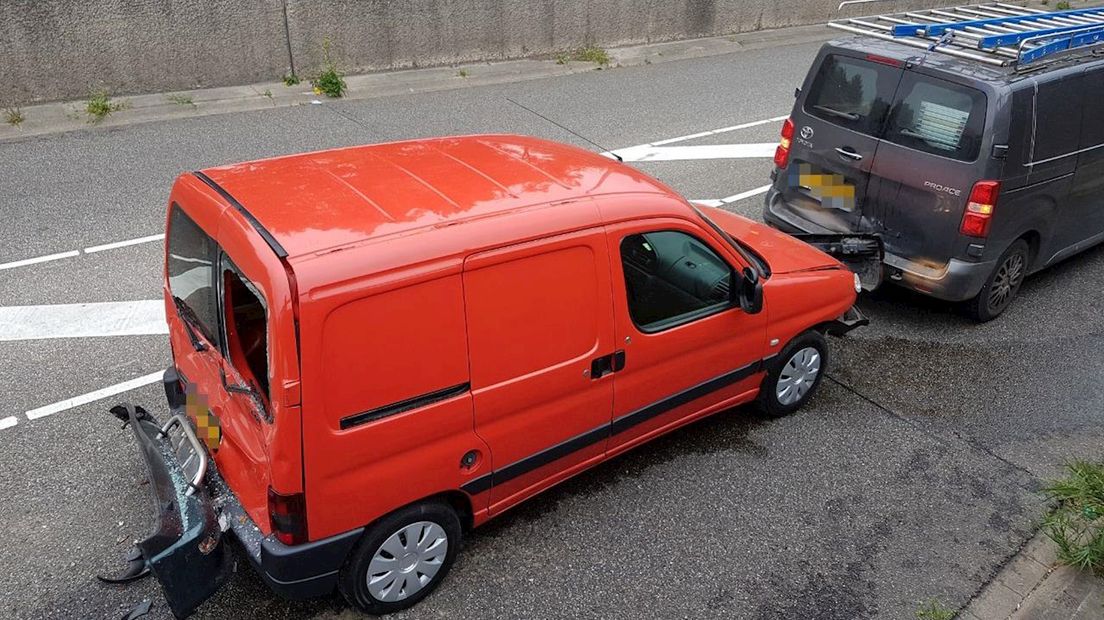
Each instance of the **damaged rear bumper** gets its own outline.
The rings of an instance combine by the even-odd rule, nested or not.
[[[290,546],[261,531],[219,474],[202,443],[196,439],[185,411],[180,378],[174,367],[165,372],[164,382],[171,416],[164,425],[140,407],[124,404],[112,408],[111,412],[130,426],[146,466],[154,496],[155,527],[151,535],[136,545],[161,586],[170,608],[177,618],[185,618],[219,589],[234,570],[236,555],[244,555],[274,592],[286,598],[298,599],[329,595],[336,587],[338,571],[363,532],[361,528],[309,543]],[[233,546],[228,544],[228,532],[241,544]]]
[[[147,468],[150,486],[154,494],[155,527],[152,534],[136,544],[150,569],[162,586],[167,603],[177,618],[186,617],[222,585],[229,573],[230,557],[225,545],[221,544],[222,531],[206,488],[195,479],[199,469],[191,469],[198,459],[206,463],[206,455],[188,454],[182,462],[175,456],[194,449],[194,436],[186,420],[175,416],[162,426],[142,408],[124,404],[113,408],[112,413],[130,425]]]

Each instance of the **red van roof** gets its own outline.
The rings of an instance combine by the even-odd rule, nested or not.
[[[671,194],[670,190],[652,178],[608,158],[575,147],[529,137],[502,135],[486,135],[429,139],[337,149],[242,163],[202,171],[248,210],[290,255],[297,256],[415,229],[494,215],[534,205],[603,194],[634,192]]]

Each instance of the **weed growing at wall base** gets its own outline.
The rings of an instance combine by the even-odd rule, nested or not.
[[[592,45],[576,50],[574,53],[572,59],[577,61],[590,62],[603,66],[608,66],[611,62],[611,58],[606,50],[597,46]]]
[[[86,102],[85,111],[89,118],[89,123],[95,124],[101,121],[111,113],[126,109],[127,105],[125,102],[113,102],[106,90],[99,90],[91,92],[90,99]]]
[[[1100,575],[1104,575],[1104,463],[1095,463],[1084,461],[1076,461],[1066,465],[1067,477],[1052,482],[1044,491],[1048,498],[1057,503],[1057,507],[1043,522],[1043,532],[1058,545],[1058,559],[1063,563],[1081,569],[1089,569]]]
[[[335,64],[332,60],[330,52],[331,41],[328,39],[323,40],[323,60],[324,68],[320,74],[311,81],[315,91],[318,94],[324,94],[329,97],[336,98],[342,97],[347,89],[347,85],[343,78],[343,74],[338,71]]]

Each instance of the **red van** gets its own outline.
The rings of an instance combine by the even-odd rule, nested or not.
[[[591,466],[701,417],[755,400],[768,415],[789,414],[811,398],[828,365],[824,333],[841,334],[866,321],[853,306],[860,279],[834,258],[801,241],[724,211],[692,205],[664,185],[630,167],[570,146],[518,136],[471,136],[354,147],[245,163],[181,175],[172,190],[168,212],[164,290],[174,364],[163,378],[171,415],[159,420],[139,407],[120,405],[112,411],[133,427],[156,495],[157,528],[139,547],[140,560],[159,578],[172,611],[182,618],[212,594],[226,577],[232,551],[222,540],[229,533],[274,591],[295,598],[323,595],[337,588],[356,608],[382,614],[413,605],[437,587],[452,565],[464,532]]]

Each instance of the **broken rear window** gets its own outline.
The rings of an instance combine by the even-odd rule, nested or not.
[[[216,298],[214,286],[214,262],[218,245],[176,204],[172,204],[168,234],[167,267],[170,290],[181,318],[190,324],[212,343],[219,346]]]

